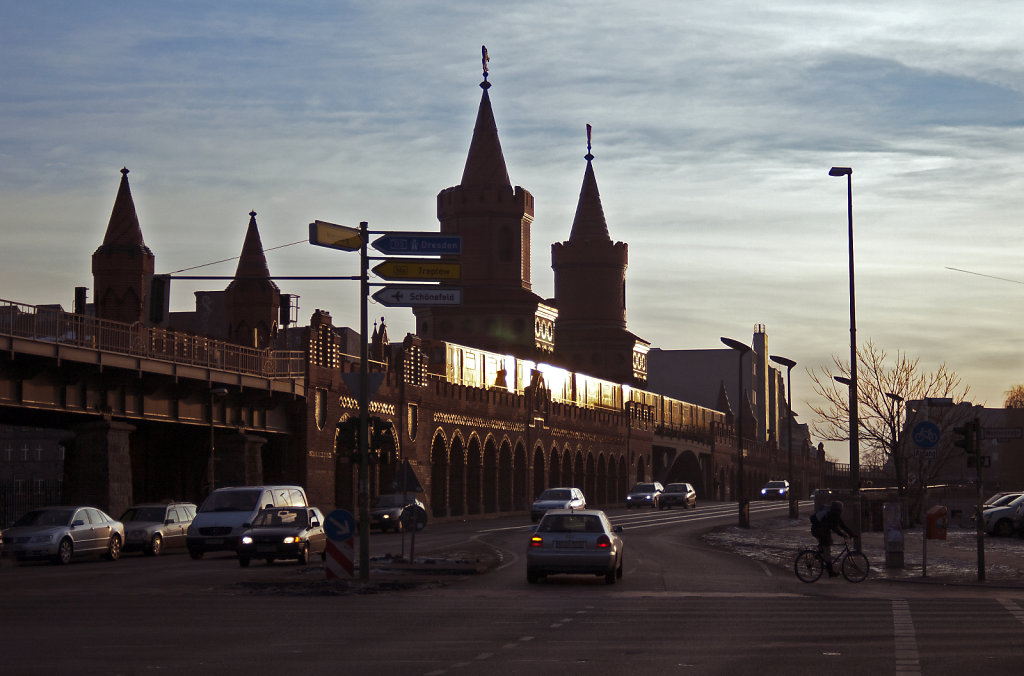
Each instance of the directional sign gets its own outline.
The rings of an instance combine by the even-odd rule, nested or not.
[[[388,307],[405,306],[462,305],[462,289],[458,287],[446,287],[430,285],[411,285],[405,286],[389,285],[382,288],[371,296],[374,300]]]
[[[447,281],[458,280],[461,276],[461,263],[442,261],[435,259],[410,259],[393,259],[382,262],[373,268],[373,272],[384,279],[393,280]]]
[[[930,421],[922,421],[915,426],[912,432],[912,437],[915,444],[918,448],[925,450],[930,449],[936,446],[940,437],[940,431],[938,426],[934,423]]]
[[[449,235],[433,232],[393,232],[385,234],[371,243],[373,248],[387,255],[456,255],[461,254],[461,235]]]
[[[325,519],[324,528],[325,533],[328,538],[340,542],[352,538],[356,530],[356,524],[354,516],[346,510],[336,509],[328,514]]]
[[[352,514],[346,510],[335,510],[327,515],[324,525],[324,530],[328,540],[324,555],[324,567],[327,580],[353,578],[354,568],[354,546],[353,541],[356,528],[356,523]]]
[[[361,233],[359,229],[317,220],[309,225],[309,242],[314,245],[349,251],[359,250],[363,243]]]

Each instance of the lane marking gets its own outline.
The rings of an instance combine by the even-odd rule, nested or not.
[[[999,598],[999,602],[1013,615],[1018,622],[1024,624],[1024,610],[1013,601],[1009,599]]]
[[[897,674],[921,674],[920,661],[915,629],[909,607],[909,602],[905,600],[892,600],[892,608],[895,650],[895,670]]]

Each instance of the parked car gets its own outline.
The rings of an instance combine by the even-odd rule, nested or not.
[[[413,528],[421,531],[427,524],[427,514],[425,505],[412,494],[394,493],[396,494],[382,494],[375,499],[370,511],[370,522],[371,528],[378,528],[382,533],[391,530],[398,532]]]
[[[647,507],[656,508],[659,504],[659,497],[663,489],[663,485],[659,482],[649,482],[645,483],[638,483],[632,487],[626,497],[626,508],[639,507]]]
[[[323,528],[324,518],[320,510],[314,507],[278,507],[261,510],[252,523],[245,524],[246,529],[241,536],[238,551],[239,566],[247,567],[252,558],[264,558],[269,565],[278,559],[297,559],[300,564],[307,564],[311,555],[325,556],[327,539]]]
[[[602,510],[558,510],[547,511],[533,531],[527,548],[526,563],[527,581],[532,584],[551,574],[592,574],[604,577],[607,584],[613,584],[623,576],[623,541],[619,536],[623,527],[612,525]]]
[[[1024,494],[1017,496],[1007,503],[997,506],[983,509],[984,527],[985,532],[992,535],[1004,537],[1012,535],[1016,529],[1014,521],[1019,505],[1024,504]]]
[[[155,556],[161,554],[166,548],[184,548],[186,544],[186,533],[195,516],[197,509],[196,504],[181,502],[148,503],[132,506],[122,514],[121,519],[125,529],[124,551],[143,551],[146,555]]]
[[[771,480],[761,488],[760,493],[763,499],[788,499],[790,486],[788,480]]]
[[[581,490],[573,487],[559,487],[545,489],[531,505],[531,520],[536,523],[549,509],[586,509],[586,501]]]
[[[670,509],[674,506],[680,506],[684,508],[696,508],[696,495],[695,490],[691,484],[687,483],[671,483],[666,485],[658,499],[658,503],[659,509]]]
[[[1002,492],[998,492],[987,499],[983,504],[983,510],[992,507],[1001,506],[1008,503],[1018,496],[1022,495],[1022,491],[1006,491]]]
[[[253,522],[260,510],[269,507],[304,507],[308,504],[304,489],[300,486],[286,485],[252,486],[218,488],[208,495],[199,508],[195,517],[187,530],[186,542],[190,557],[200,560],[207,551],[237,551],[244,524]]]
[[[111,561],[119,558],[124,540],[124,529],[122,524],[98,508],[86,506],[50,506],[31,510],[18,519],[10,528],[4,531],[5,548],[3,554],[20,560],[48,558],[58,564],[67,564],[75,557],[93,555],[103,555]]]

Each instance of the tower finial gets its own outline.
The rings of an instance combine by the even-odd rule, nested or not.
[[[585,158],[589,163],[595,157],[591,154],[592,127],[589,123],[586,124],[587,136],[587,148],[588,152]]]
[[[124,166],[121,171],[122,174],[125,178],[129,172],[129,170]]]
[[[487,79],[489,72],[488,64],[489,60],[489,55],[486,46],[482,44],[482,58],[483,82],[481,82],[480,87],[486,90],[491,86]]]

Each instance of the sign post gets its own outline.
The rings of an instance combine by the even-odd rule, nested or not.
[[[330,512],[325,519],[324,529],[328,539],[325,555],[325,572],[328,580],[337,579],[349,579],[353,577],[354,569],[352,556],[353,550],[353,538],[355,531],[355,520],[350,512],[341,509]]]

